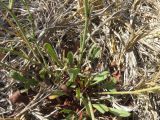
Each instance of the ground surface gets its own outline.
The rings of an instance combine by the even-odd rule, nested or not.
[[[9,1],[5,0],[0,0],[0,118],[10,118],[32,120],[52,120],[67,119],[80,120],[87,119],[110,120],[158,120],[160,115],[160,98],[159,94],[160,84],[160,21],[160,1],[156,0],[116,0],[90,0],[88,4],[86,0],[29,0],[25,2],[22,0]]]

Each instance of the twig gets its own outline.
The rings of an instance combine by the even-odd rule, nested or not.
[[[39,92],[31,102],[19,113],[15,116],[18,117],[25,113],[26,112],[34,107],[39,103],[44,100],[47,96],[51,94],[51,91],[48,92],[50,93],[46,93],[46,90],[42,91],[40,90]]]
[[[156,90],[160,90],[160,86],[154,86],[156,87],[147,88],[138,90],[130,91],[125,91],[111,92],[102,92],[98,93],[98,94],[102,95],[109,94],[115,95],[120,94],[122,95],[127,94],[141,94],[145,92],[151,92]],[[97,93],[96,93],[96,94],[97,94]]]

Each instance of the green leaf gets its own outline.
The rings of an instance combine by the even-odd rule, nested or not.
[[[67,86],[71,85],[75,80],[76,79],[78,74],[80,71],[80,69],[78,68],[72,68],[68,70],[68,71],[70,78],[67,82]]]
[[[93,107],[90,99],[89,96],[83,97],[83,104],[84,104],[86,111],[92,120],[95,120],[94,111],[93,111]],[[88,97],[86,98],[86,97]]]
[[[76,91],[76,96],[79,100],[81,96],[80,88],[77,88]]]
[[[88,98],[88,104],[90,112],[90,113],[92,120],[96,120],[95,119],[94,113],[91,101],[89,97]]]
[[[83,97],[83,95],[80,90],[80,88],[76,88],[76,98],[80,100],[80,105],[81,105]]]
[[[103,114],[104,114],[104,113],[109,111],[109,109],[106,105],[102,104],[93,104],[93,107],[97,109],[97,110]]]
[[[97,58],[100,57],[101,51],[100,47],[95,47],[93,50],[92,54],[93,58]]]
[[[101,53],[101,48],[96,45],[99,45],[95,43],[95,45],[94,43],[89,51],[89,56],[92,60],[96,58],[99,58]]]
[[[65,118],[65,120],[71,120],[72,117],[74,119],[72,120],[77,120],[78,118],[78,116],[77,116],[75,111],[68,109],[64,109],[59,112],[63,113],[68,114]]]
[[[24,80],[26,80],[21,74],[15,71],[11,71],[10,74],[10,75],[12,78],[21,82],[27,82]]]
[[[124,117],[129,117],[130,115],[130,113],[129,112],[122,109],[109,108],[109,112],[110,112],[115,115],[117,116]]]
[[[68,51],[67,58],[70,65],[73,64],[74,56],[73,58],[73,53],[70,51],[69,53]]]
[[[33,79],[27,79],[26,77],[26,83],[25,81],[26,88],[29,88],[30,86],[34,86],[38,84],[38,80],[37,82],[36,80],[32,78]]]
[[[60,112],[69,114],[75,112],[69,109],[64,109],[60,111]]]
[[[83,37],[81,33],[80,35],[80,51],[82,52],[83,41]]]
[[[97,75],[93,78],[94,83],[90,84],[93,85],[97,84],[103,81],[109,76],[109,72],[107,71],[105,71]]]
[[[45,68],[42,68],[39,72],[40,77],[43,79],[45,79],[46,73],[47,75],[47,72]]]
[[[78,120],[78,116],[77,118],[76,113],[71,113],[73,114],[68,114],[70,115],[66,116],[65,120],[71,120],[72,117],[72,120]]]
[[[92,52],[93,50],[96,46],[96,44],[93,44],[89,50],[88,56],[91,57]]]
[[[15,71],[11,71],[10,74],[10,75],[12,78],[21,82],[24,83],[25,87],[25,88],[29,88],[30,86],[34,86],[38,84],[38,83],[39,82],[34,79],[28,79],[19,73]]]
[[[113,78],[112,77],[110,81],[106,81],[105,86],[106,89],[111,92],[115,92],[116,91],[115,87],[116,89],[116,85],[117,81]]]
[[[52,46],[51,44],[47,43],[46,44],[45,42],[44,47],[49,55],[51,56],[53,62],[57,63],[60,67],[64,67],[63,66],[60,60],[59,59],[57,54],[55,50]]]

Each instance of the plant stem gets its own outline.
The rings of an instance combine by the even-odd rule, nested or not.
[[[111,92],[105,92],[97,93],[102,95],[109,94],[115,95],[120,94],[122,95],[127,94],[140,94],[146,92],[152,92],[156,90],[160,90],[160,86],[154,86],[156,87],[147,88],[138,90],[130,91],[125,91]]]
[[[84,10],[85,23],[83,35],[83,38],[81,38],[80,45],[80,57],[79,66],[81,64],[83,56],[84,48],[85,48],[85,44],[87,37],[88,30],[89,16],[89,4],[88,0],[83,0]]]
[[[17,19],[17,18],[13,12],[1,1],[0,0],[0,5],[6,9],[4,10],[7,10],[10,14],[14,20],[17,26],[18,27],[24,41],[28,46],[31,50],[34,56],[38,61],[40,64],[40,60],[36,54],[32,46],[28,40],[19,22]]]
[[[9,0],[9,5],[8,6],[11,11],[13,9],[14,1],[16,0]]]
[[[19,70],[15,68],[10,65],[8,65],[4,63],[0,62],[0,67],[3,66],[1,67],[6,67],[6,68],[20,72]]]
[[[35,29],[34,20],[32,15],[29,9],[29,7],[26,2],[25,0],[21,0],[22,4],[23,3],[27,10],[29,14],[29,19],[31,23],[32,30],[32,34],[34,41],[35,46],[37,49],[37,50],[39,53],[43,61],[45,68],[47,67],[47,63],[43,55],[42,51],[41,51],[39,46],[36,40],[35,33]]]

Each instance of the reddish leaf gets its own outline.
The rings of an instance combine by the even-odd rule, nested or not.
[[[118,81],[120,80],[121,74],[119,71],[116,71],[112,73],[113,77]]]
[[[70,100],[69,102],[67,98],[64,102],[64,106],[70,106],[71,104]]]
[[[82,120],[83,118],[83,112],[82,110],[79,114],[79,116],[78,120]]]

